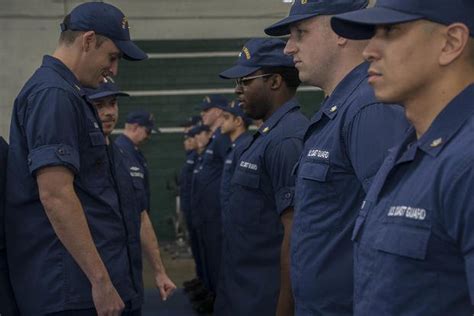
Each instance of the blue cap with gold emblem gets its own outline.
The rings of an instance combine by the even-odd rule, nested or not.
[[[205,97],[204,98],[200,106],[200,110],[205,111],[206,111],[212,108],[217,108],[222,109],[226,108],[228,101],[229,100],[222,95],[215,94],[213,95],[209,95]]]
[[[147,58],[147,54],[140,49],[135,43],[131,41],[129,30],[128,20],[120,10],[114,6],[103,2],[88,2],[79,5],[72,10],[69,15],[61,25],[61,31],[71,30],[74,31],[95,31],[97,34],[102,35],[112,40],[117,47],[122,53],[125,59],[132,60],[142,60]]]
[[[252,39],[246,42],[240,53],[237,61],[234,66],[220,73],[219,76],[225,79],[232,79],[244,77],[264,67],[289,67],[293,69],[294,65],[292,57],[285,55],[283,51],[286,44],[284,40],[272,38],[263,38],[261,39]]]
[[[474,0],[468,0],[378,0],[373,8],[343,14],[336,16],[331,19],[331,25],[334,31],[341,36],[354,39],[368,39],[373,36],[376,25],[386,25],[403,23],[423,19],[442,24],[447,25],[458,22],[464,24],[469,28],[471,36],[474,36]]]
[[[264,30],[267,35],[274,36],[280,36],[289,34],[290,30],[289,28],[291,24],[320,15],[333,15],[358,10],[367,7],[368,3],[368,0],[295,0],[287,17],[268,27]]]

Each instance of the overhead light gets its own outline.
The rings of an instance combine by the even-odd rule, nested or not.
[[[294,0],[282,0],[284,4],[285,3],[293,3]]]

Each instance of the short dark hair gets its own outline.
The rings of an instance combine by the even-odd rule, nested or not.
[[[67,29],[67,30],[61,32],[59,40],[59,44],[60,43],[67,45],[71,45],[80,35],[84,33],[83,31],[75,31]],[[100,47],[104,42],[108,40],[108,38],[102,35],[98,34],[96,34],[96,48]],[[63,22],[64,25],[68,25],[70,21],[70,14],[69,14],[64,17]]]
[[[267,73],[278,74],[282,77],[284,82],[285,82],[287,87],[290,88],[296,89],[301,83],[300,79],[299,78],[298,71],[296,68],[292,67],[264,67],[260,69],[263,73]]]

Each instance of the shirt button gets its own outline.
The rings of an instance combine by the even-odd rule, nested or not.
[[[291,192],[287,192],[284,196],[286,199],[290,199],[292,195]]]
[[[101,166],[103,163],[104,162],[100,159],[97,159],[95,163],[96,163],[97,166]]]
[[[65,150],[63,148],[59,148],[58,151],[58,152],[60,155],[64,155],[65,154]]]

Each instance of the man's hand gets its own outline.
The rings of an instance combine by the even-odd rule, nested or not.
[[[176,286],[169,278],[166,273],[158,273],[155,278],[155,283],[157,288],[159,289],[160,295],[163,301],[166,301],[169,296],[173,293],[176,288]]]
[[[125,305],[110,280],[103,282],[99,282],[95,284],[92,284],[92,296],[93,300],[98,316],[119,316],[122,312],[125,307]]]

